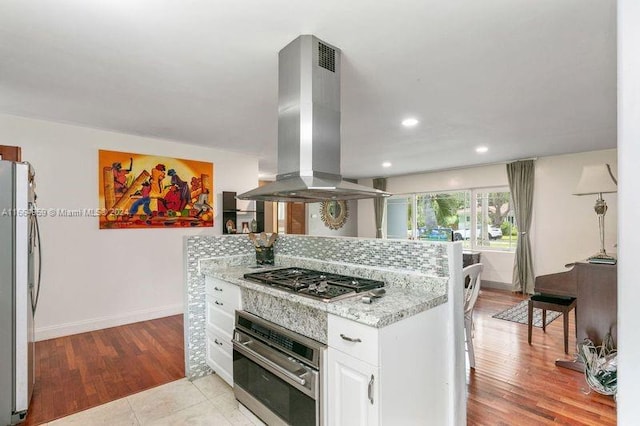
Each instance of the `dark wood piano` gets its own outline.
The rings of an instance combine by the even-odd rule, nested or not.
[[[588,337],[597,345],[601,344],[603,338],[608,332],[612,333],[614,345],[617,341],[617,265],[595,264],[580,261],[565,266],[571,269],[563,272],[539,276],[535,278],[535,292],[563,296],[577,297],[576,318],[576,331],[577,343]],[[581,365],[571,366],[562,361],[556,361],[557,365],[576,369],[580,369]]]

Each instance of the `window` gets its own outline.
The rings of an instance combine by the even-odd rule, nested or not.
[[[417,238],[422,239],[429,239],[435,229],[444,229],[453,231],[459,229],[460,216],[466,218],[469,214],[470,195],[469,191],[463,191],[459,192],[433,193],[416,194],[417,212]],[[452,237],[455,239],[455,232]]]
[[[407,196],[392,196],[387,199],[387,223],[386,232],[387,238],[400,239],[413,238],[413,229],[414,229],[412,212],[413,210],[413,195]]]
[[[475,199],[476,223],[475,248],[481,249],[486,248],[500,250],[515,251],[517,240],[517,231],[510,193],[508,189],[504,188],[499,189],[479,190],[474,190]]]
[[[448,192],[420,193],[393,196],[387,199],[387,238],[437,239],[444,235],[450,235],[453,240],[462,241],[464,248],[514,251],[517,240],[517,232],[510,194],[508,188],[490,188]]]

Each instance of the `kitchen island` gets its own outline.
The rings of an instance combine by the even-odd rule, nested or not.
[[[230,371],[231,358],[208,362],[207,355],[230,344],[232,316],[224,315],[223,321],[217,320],[224,301],[216,299],[228,288],[237,306],[266,320],[327,345],[322,368],[323,424],[390,424],[420,424],[428,421],[434,424],[465,424],[464,357],[461,302],[461,248],[459,244],[318,237],[284,236],[276,247],[276,267],[299,267],[385,281],[386,296],[367,305],[358,297],[327,303],[243,279],[244,273],[256,271],[253,249],[245,236],[224,237],[191,237],[187,241],[187,296],[188,314],[185,319],[188,376],[192,378],[211,373],[210,364],[217,370]],[[363,246],[370,261],[362,260]],[[213,246],[203,251],[202,243]],[[205,344],[197,342],[201,336]]]

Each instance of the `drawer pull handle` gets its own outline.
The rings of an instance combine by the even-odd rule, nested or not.
[[[214,288],[215,291],[223,291],[223,289],[216,286]]]
[[[368,385],[368,398],[371,404],[373,405],[374,404],[373,393],[374,377],[372,374]]]
[[[351,342],[358,343],[356,342],[361,342],[363,341],[359,338],[352,338],[348,336],[343,335],[345,334],[340,334],[340,337],[344,340]]]
[[[216,304],[220,306],[223,306],[224,304],[216,300],[215,303]]]
[[[222,346],[223,346],[223,343],[220,342],[216,339],[218,338],[214,339],[214,341],[217,345]]]

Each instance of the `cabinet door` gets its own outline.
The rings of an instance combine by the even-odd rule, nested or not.
[[[377,425],[379,420],[379,369],[344,353],[330,347],[328,353],[329,374],[328,379],[328,424],[335,426],[350,426],[354,425],[371,426]]]
[[[306,234],[306,208],[305,203],[289,202],[286,203],[287,207],[286,214],[286,234]]]
[[[213,331],[207,331],[206,334],[207,339],[206,354],[207,363],[212,370],[230,385],[233,387],[233,352],[232,343],[230,339]]]

